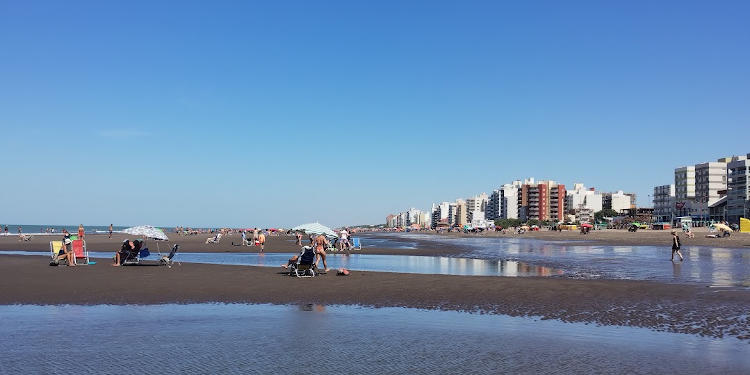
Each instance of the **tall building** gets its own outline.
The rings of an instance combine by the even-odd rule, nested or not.
[[[726,218],[729,223],[739,224],[740,217],[750,218],[750,180],[747,178],[750,177],[750,152],[745,156],[734,157],[727,165],[728,178],[727,187],[727,193]]]
[[[463,199],[458,199],[455,204],[456,210],[455,208],[456,215],[455,213],[454,225],[457,226],[462,227],[467,224],[468,220],[468,213],[466,203]]]
[[[482,193],[476,196],[466,199],[467,212],[471,212],[476,211],[480,211],[484,212],[486,209],[488,201],[488,196],[486,193]]]
[[[431,227],[436,228],[439,223],[442,222],[448,224],[449,208],[450,202],[442,202],[438,204],[433,203],[431,213]]]
[[[516,180],[511,184],[503,184],[500,188],[493,191],[489,198],[485,214],[486,220],[505,219],[518,219],[518,195],[521,185],[521,181]]]
[[[600,192],[596,192],[593,188],[589,189],[585,188],[584,184],[580,183],[575,183],[572,190],[567,190],[566,202],[565,206],[569,212],[579,216],[582,210],[597,212],[602,210],[603,204],[602,194]]]
[[[674,217],[675,199],[675,184],[670,184],[668,185],[662,185],[654,187],[653,198],[653,206],[654,210],[653,217],[655,222],[672,222]]]
[[[398,216],[391,214],[389,214],[386,218],[386,227],[387,227],[391,228],[396,227],[396,217]]]
[[[521,187],[520,192],[520,205],[519,210],[521,220],[525,221],[533,219],[543,221],[549,220],[560,221],[564,220],[565,200],[566,193],[565,186],[550,180],[551,181],[540,181],[535,184],[524,183]]]
[[[711,213],[728,190],[727,185],[728,178],[727,173],[729,162],[740,157],[721,158],[714,162],[708,162],[676,168],[674,172],[675,184],[675,216],[690,216],[694,222],[706,222],[712,219]],[[718,216],[723,218],[723,213]]]
[[[716,162],[708,162],[695,165],[695,215],[702,220],[709,220],[710,216],[709,207],[720,200],[722,196],[720,193],[726,194],[727,186],[727,162],[729,159],[724,158]]]
[[[674,173],[675,197],[675,217],[692,216],[694,208],[693,208],[695,197],[695,166],[683,166],[675,169]]]

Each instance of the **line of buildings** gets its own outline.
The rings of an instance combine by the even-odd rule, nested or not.
[[[748,175],[750,171],[750,154],[721,158],[714,162],[707,162],[679,167],[674,170],[674,184],[655,186],[653,190],[654,221],[675,223],[677,219],[689,219],[695,225],[705,225],[713,221],[725,221],[738,224],[740,217],[750,217],[750,209]]]
[[[537,220],[541,222],[592,221],[595,212],[610,208],[617,212],[635,208],[636,194],[619,191],[613,193],[596,191],[592,188],[587,188],[581,183],[574,184],[573,190],[567,190],[565,185],[552,180],[537,181],[533,178],[518,180],[502,185],[489,194],[483,193],[467,198],[460,198],[450,202],[433,203],[428,215],[430,221],[421,219],[417,222],[424,228],[449,227],[462,227],[466,225],[483,228],[496,219],[519,219],[524,222],[531,220]],[[412,227],[416,220],[410,220],[409,211],[425,213],[419,210],[412,209],[403,213],[388,215],[386,222],[387,227]]]

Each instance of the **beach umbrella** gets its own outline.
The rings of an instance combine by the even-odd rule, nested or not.
[[[164,232],[160,229],[152,226],[146,225],[137,226],[124,229],[122,232],[128,234],[136,236],[141,236],[154,239],[161,240],[168,240],[168,238]]]
[[[582,223],[581,226],[582,227],[592,228],[593,226],[592,224],[588,223]]]
[[[299,231],[304,232],[308,234],[322,234],[328,237],[338,237],[334,231],[328,227],[316,222],[317,223],[311,223],[300,225],[296,227],[292,228],[292,231]]]

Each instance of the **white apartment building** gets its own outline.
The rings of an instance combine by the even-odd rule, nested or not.
[[[431,211],[431,228],[435,228],[441,220],[445,220],[446,222],[449,215],[449,208],[450,202],[442,202],[438,204],[433,203]]]
[[[653,217],[655,222],[672,222],[674,217],[675,201],[675,184],[670,184],[668,185],[662,185],[654,187],[653,198],[653,204],[654,210]]]
[[[576,216],[582,215],[580,211],[585,210],[595,212],[601,211],[603,206],[603,198],[602,194],[591,189],[586,189],[583,183],[574,183],[573,190],[568,190],[566,197],[566,206],[569,212],[575,212]]]
[[[493,191],[489,198],[485,214],[486,220],[505,219],[518,219],[518,192],[521,186],[521,181],[517,180],[510,184],[503,184],[500,188]]]
[[[725,193],[727,189],[727,161],[730,159],[720,159],[720,161],[697,164],[695,166],[695,215],[704,220],[708,220],[710,216],[709,213],[709,206],[719,201],[721,197],[719,192]]]
[[[692,216],[694,212],[695,194],[695,166],[686,166],[675,169],[674,173],[675,197],[675,217],[688,216]]]
[[[611,198],[611,209],[619,213],[621,210],[630,209],[631,207],[631,196],[627,195],[622,191],[617,191],[616,193],[612,193]]]
[[[750,180],[747,178],[750,177],[750,152],[745,156],[734,157],[727,165],[728,178],[727,187],[727,198],[726,217],[728,222],[735,224],[739,224],[739,217],[750,218]]]
[[[486,209],[487,203],[489,199],[488,195],[485,192],[480,194],[466,199],[467,212],[480,211],[484,212]]]

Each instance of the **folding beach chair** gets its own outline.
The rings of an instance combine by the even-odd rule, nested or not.
[[[144,242],[141,240],[135,240],[136,245],[136,249],[128,251],[124,256],[124,259],[121,261],[122,265],[135,265],[139,264],[142,258],[147,256],[150,254],[147,248],[140,249]]]
[[[72,241],[72,246],[75,257],[74,258],[76,264],[89,264],[89,256],[88,252],[86,248],[85,241],[80,239]]]
[[[297,263],[291,264],[290,274],[295,276],[299,278],[302,277],[316,277],[316,271],[314,262],[315,258],[315,252],[312,246],[304,246],[298,258]]]
[[[50,249],[52,262],[58,263],[57,262],[57,256],[63,246],[63,242],[61,241],[50,241]],[[67,262],[66,260],[62,260],[63,262]]]
[[[178,244],[175,244],[172,248],[168,256],[163,256],[160,260],[160,264],[168,266],[170,269],[174,262],[173,259],[177,252],[178,252],[179,246]]]
[[[361,250],[362,248],[361,242],[359,237],[352,237],[352,243],[351,245],[353,250]]]

